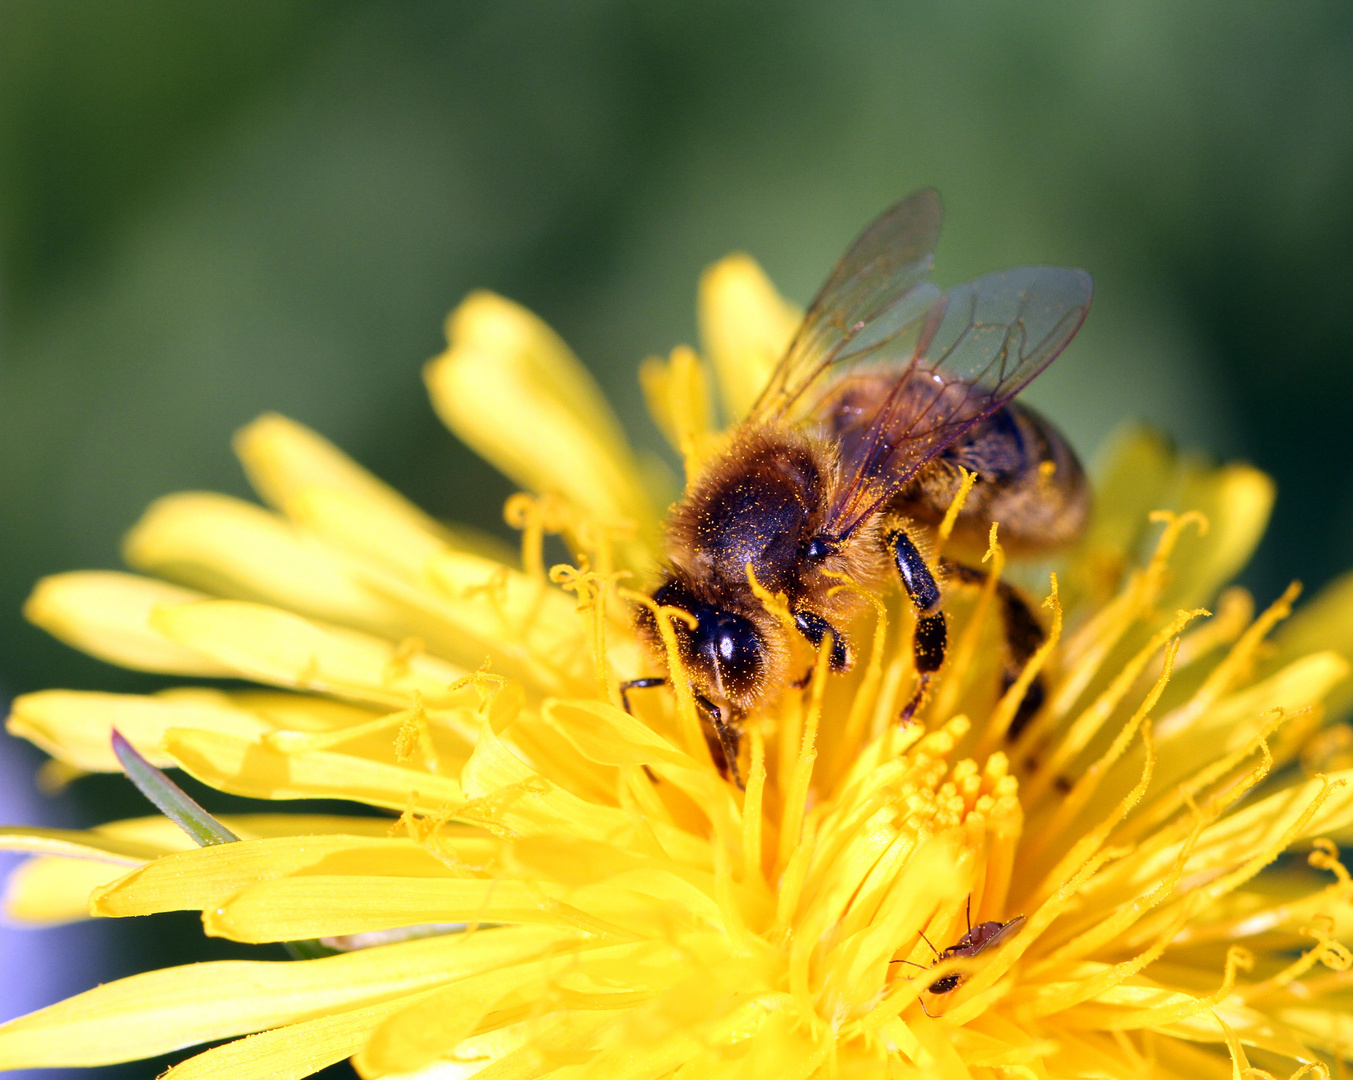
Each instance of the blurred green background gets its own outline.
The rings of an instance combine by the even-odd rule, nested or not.
[[[1189,447],[1256,462],[1280,482],[1275,522],[1246,580],[1265,603],[1294,575],[1314,588],[1353,563],[1353,476],[1345,459],[1353,385],[1353,6],[1341,3],[738,3],[379,3],[0,0],[0,697],[50,685],[136,690],[156,683],[79,656],[23,623],[17,612],[35,577],[71,567],[116,567],[120,537],[155,496],[188,487],[246,493],[228,444],[233,429],[270,408],[312,425],[436,514],[495,528],[508,485],[440,430],[425,400],[418,369],[440,346],[443,315],[470,288],[488,286],[528,305],[555,326],[594,370],[636,439],[655,444],[634,380],[636,361],[694,337],[694,288],[701,267],[734,248],[754,253],[788,295],[803,303],[857,229],[895,198],[925,184],[943,191],[949,218],[937,265],[942,285],[1019,262],[1082,265],[1096,277],[1096,304],[1078,341],[1029,393],[1089,456],[1119,421],[1145,417]],[[128,926],[74,927],[0,954],[0,985],[25,987],[6,1014],[150,964],[232,952],[202,945],[190,918]],[[10,739],[2,748],[8,818],[79,824],[143,810],[120,778],[82,780],[58,803],[32,793],[33,752]],[[117,1075],[154,1075],[144,1063]]]

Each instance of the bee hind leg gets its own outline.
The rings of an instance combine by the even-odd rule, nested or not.
[[[1046,636],[1023,592],[1003,579],[995,585],[1000,605],[1006,652],[1002,678],[1002,692],[1007,691],[1017,681],[1025,667],[1045,641]],[[1039,674],[1029,685],[1007,731],[1007,740],[1015,740],[1042,706],[1046,696],[1044,680]],[[956,580],[969,584],[980,585],[986,582],[988,576],[985,571],[945,559],[941,561],[942,569]]]
[[[941,597],[939,586],[920,552],[905,530],[899,528],[888,534],[887,542],[906,592],[916,611],[917,618],[913,638],[914,663],[918,677],[917,689],[899,715],[899,722],[909,724],[928,694],[930,683],[943,665],[947,649],[947,624],[945,615],[939,608]]]

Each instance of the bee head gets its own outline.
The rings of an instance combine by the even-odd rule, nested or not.
[[[654,592],[653,601],[660,606],[673,606],[686,612],[696,621],[693,629],[685,620],[675,619],[673,625],[683,664],[698,690],[740,705],[753,698],[765,679],[768,664],[767,645],[761,631],[751,619],[700,600],[678,580],[670,580]],[[656,638],[656,627],[652,626],[652,615],[645,608],[640,615],[640,626],[651,639]]]

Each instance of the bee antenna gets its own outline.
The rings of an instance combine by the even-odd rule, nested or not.
[[[965,920],[967,924],[967,929],[970,933],[972,928],[970,912],[971,908],[971,892],[967,899],[965,910]]]
[[[939,952],[929,940],[923,932],[919,932],[923,941],[932,949],[937,959],[939,958],[940,954]]]
[[[893,960],[889,962],[890,964],[903,963],[912,965],[925,970],[927,966],[905,959],[901,959],[899,960]]]

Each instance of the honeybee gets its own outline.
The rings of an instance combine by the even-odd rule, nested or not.
[[[745,712],[790,683],[791,632],[757,596],[751,583],[786,598],[796,631],[818,649],[828,637],[831,670],[848,670],[855,653],[843,629],[868,603],[856,589],[834,589],[845,577],[868,590],[882,590],[898,579],[916,613],[913,650],[918,683],[900,718],[910,720],[944,660],[948,635],[940,583],[984,581],[983,572],[951,560],[928,561],[929,539],[960,487],[964,469],[978,477],[955,525],[953,540],[981,551],[991,522],[999,520],[1001,541],[1012,553],[1038,553],[1067,543],[1080,533],[1089,507],[1084,473],[1071,447],[1044,417],[1011,399],[1060,353],[1082,324],[1092,296],[1091,278],[1082,270],[1032,266],[994,273],[942,293],[928,280],[943,213],[938,193],[925,189],[895,204],[863,231],[827,279],[750,413],[671,510],[666,527],[666,559],[651,600],[689,615],[673,622],[682,666],[717,737],[725,771],[737,778],[738,727]],[[999,586],[1007,643],[1007,687],[1045,637],[1022,594],[1004,583]],[[643,605],[635,621],[658,663],[665,656],[653,610]],[[1026,699],[1016,727],[1038,706],[1041,690],[1035,686]],[[663,684],[663,676],[624,683],[625,705],[631,689]]]

